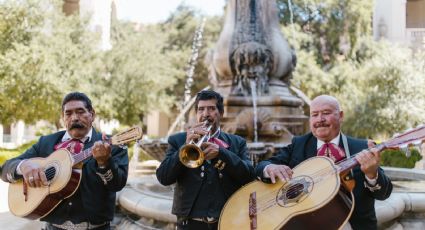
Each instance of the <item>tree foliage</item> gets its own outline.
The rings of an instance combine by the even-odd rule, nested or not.
[[[105,53],[105,68],[103,80],[98,81],[94,95],[100,100],[102,106],[100,109],[102,115],[109,118],[114,118],[125,124],[131,124],[140,123],[143,115],[153,110],[158,110],[167,111],[172,104],[174,98],[172,94],[167,94],[167,90],[171,90],[179,77],[179,69],[172,65],[174,57],[173,50],[167,49],[166,36],[158,25],[143,26],[138,29],[131,23],[118,22],[114,26],[113,37],[113,48]]]
[[[179,68],[181,77],[179,78],[176,86],[172,93],[176,96],[176,102],[179,104],[183,102],[184,90],[184,86],[186,82],[187,76],[188,63],[191,56],[193,41],[196,30],[201,24],[202,19],[205,18],[206,20],[202,36],[202,45],[200,48],[193,78],[194,82],[193,86],[191,89],[192,96],[202,89],[209,85],[208,76],[208,67],[204,61],[207,53],[215,44],[221,31],[223,21],[222,17],[217,16],[211,17],[207,17],[200,14],[190,7],[183,4],[179,6],[161,26],[164,33],[167,34],[168,39],[167,40],[168,48],[176,51],[175,54],[174,65]]]
[[[61,1],[45,1],[21,0],[19,1],[4,1],[0,2],[0,108],[1,113],[0,123],[7,124],[20,120],[30,123],[43,119],[56,123],[60,114],[60,101],[64,94],[69,91],[87,89],[86,80],[94,76],[97,71],[97,66],[93,64],[98,56],[95,45],[95,36],[86,29],[87,22],[76,15],[67,17],[61,13]]]
[[[425,120],[425,88],[425,72],[424,55],[420,53],[413,54],[408,48],[384,41],[374,41],[371,35],[371,22],[373,6],[371,1],[349,1],[335,0],[317,1],[313,0],[307,1],[296,0],[292,1],[293,24],[291,24],[291,11],[288,7],[288,1],[279,1],[283,30],[291,45],[296,51],[298,63],[291,83],[302,90],[311,98],[321,94],[330,94],[339,99],[345,112],[345,119],[343,127],[344,132],[360,137],[379,138],[385,138],[394,133],[421,123]]]
[[[78,15],[65,16],[61,10],[63,2],[59,0],[20,0],[18,1],[0,1],[0,112],[0,123],[7,124],[20,120],[30,123],[42,119],[57,123],[59,116],[61,98],[70,91],[81,91],[87,93],[92,99],[98,115],[103,118],[119,120],[123,124],[131,124],[140,123],[145,114],[153,110],[168,111],[176,99],[183,95],[183,87],[175,87],[176,84],[182,85],[185,74],[186,62],[190,55],[191,42],[198,21],[193,10],[183,7],[166,22],[161,24],[145,26],[139,26],[126,22],[113,22],[112,37],[113,49],[106,51],[99,50],[99,36],[88,29],[88,20]],[[203,65],[201,60],[198,65]]]
[[[285,0],[277,0],[281,24],[287,27],[292,27],[292,22],[300,27],[304,33],[310,35],[312,39],[307,42],[302,44],[300,48],[309,50],[315,53],[315,60],[320,66],[331,65],[336,61],[341,54],[344,55],[352,54],[353,48],[357,44],[357,40],[363,35],[371,32],[371,24],[373,5],[373,1],[365,0],[293,0],[289,1]]]

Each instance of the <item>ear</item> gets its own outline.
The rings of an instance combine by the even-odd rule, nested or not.
[[[64,116],[64,112],[62,110],[61,116],[59,120],[60,125],[65,128],[66,128],[66,124]]]
[[[342,111],[339,112],[340,117],[340,121],[341,123],[344,119],[344,112]]]
[[[90,112],[92,116],[92,122],[95,120],[96,114],[95,110],[93,108],[91,112]]]

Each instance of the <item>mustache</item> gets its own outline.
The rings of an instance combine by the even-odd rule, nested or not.
[[[208,117],[201,119],[201,122],[206,122],[207,126],[208,125],[213,123],[213,119],[212,119]]]
[[[327,127],[331,126],[330,125],[324,122],[319,122],[314,124],[314,128]]]
[[[73,129],[78,129],[86,127],[82,124],[80,123],[73,123],[72,125],[71,123],[70,130]]]

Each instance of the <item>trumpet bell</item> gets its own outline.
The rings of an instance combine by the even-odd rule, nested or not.
[[[187,144],[181,148],[179,154],[179,158],[182,164],[189,168],[196,168],[202,165],[204,160],[204,154],[203,152],[197,145],[193,144]]]

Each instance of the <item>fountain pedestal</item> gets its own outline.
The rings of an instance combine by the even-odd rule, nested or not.
[[[257,109],[256,122],[254,116],[253,99],[245,97],[235,96],[230,96],[225,98],[224,103],[225,108],[223,116],[221,120],[222,129],[226,132],[235,134],[244,138],[249,142],[254,142],[254,122],[257,123],[257,128],[258,142],[264,142],[289,144],[294,134],[299,135],[305,132],[307,128],[307,123],[308,117],[304,115],[303,106],[304,104],[302,100],[292,95],[285,97],[275,95],[271,96],[261,96],[256,99]]]

